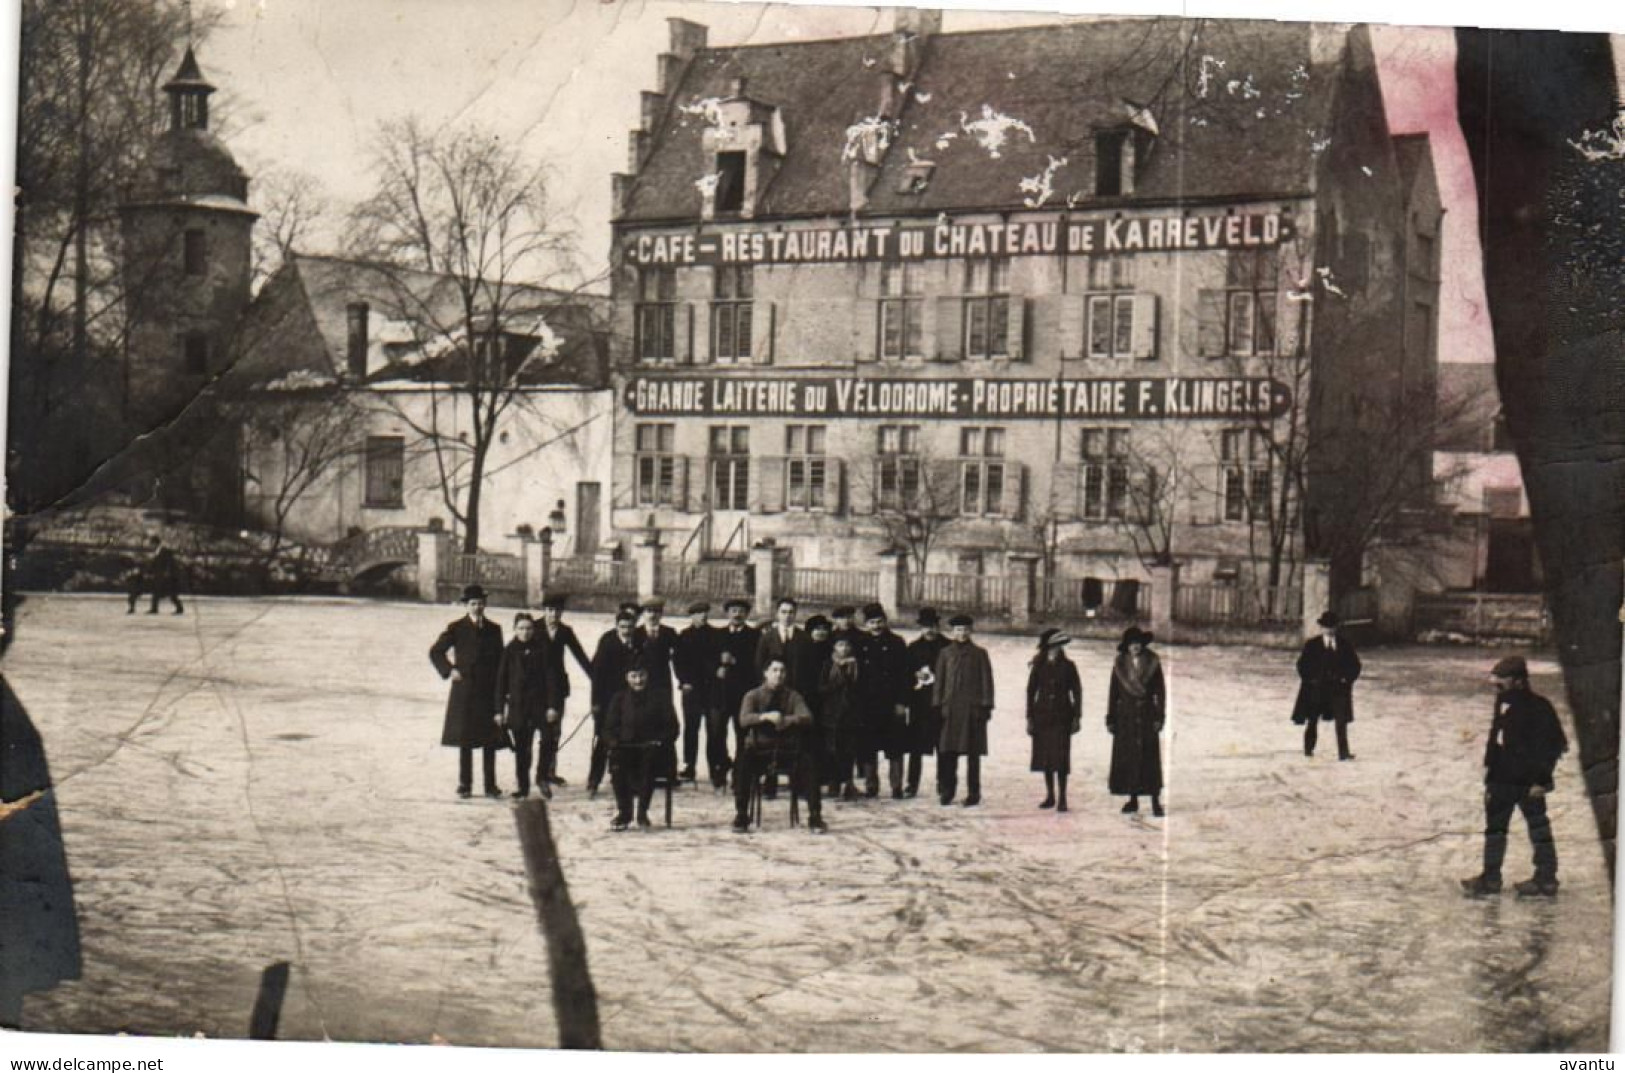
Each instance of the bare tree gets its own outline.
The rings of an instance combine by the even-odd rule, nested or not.
[[[1114,494],[1113,480],[1120,481],[1122,508],[1116,512],[1116,526],[1127,535],[1141,564],[1148,568],[1173,564],[1180,513],[1186,503],[1195,478],[1191,456],[1194,447],[1187,435],[1162,425],[1136,430],[1128,439],[1121,478],[1108,471],[1104,475],[1106,495]]]
[[[401,408],[400,413],[432,451],[444,505],[462,528],[465,554],[479,550],[481,501],[489,456],[504,417],[525,395],[524,388],[558,351],[558,331],[547,322],[570,304],[571,294],[541,289],[532,282],[569,267],[574,237],[551,217],[543,174],[490,133],[474,129],[435,133],[413,119],[384,126],[372,153],[377,191],[353,214],[351,244],[356,252],[380,263],[390,282],[389,308],[380,312],[409,333],[423,366],[422,380],[435,395],[427,416]]]
[[[232,415],[239,429],[245,496],[254,500],[245,509],[268,539],[263,546],[265,562],[273,562],[282,554],[288,542],[288,523],[295,510],[309,493],[325,484],[362,454],[362,441],[354,431],[366,414],[347,392],[333,384],[293,377],[257,388],[252,394],[236,401]]]
[[[889,546],[908,554],[911,573],[926,574],[931,554],[963,519],[960,463],[925,453],[904,455],[874,455],[859,461],[852,478],[855,496],[873,504],[873,517],[880,527]]]
[[[256,208],[259,214],[253,236],[251,287],[255,293],[279,270],[293,252],[300,250],[318,236],[331,220],[334,208],[314,176],[297,170],[273,167],[259,170],[256,180]]]

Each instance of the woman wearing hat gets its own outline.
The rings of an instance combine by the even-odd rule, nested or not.
[[[1107,728],[1113,739],[1108,792],[1130,798],[1121,811],[1125,813],[1138,813],[1138,797],[1143,794],[1151,795],[1153,816],[1164,816],[1160,795],[1163,788],[1159,739],[1166,717],[1166,689],[1159,657],[1148,648],[1154,638],[1151,633],[1132,626],[1123,635],[1113,667],[1109,695]]]
[[[473,749],[483,749],[483,790],[487,797],[501,797],[501,789],[496,785],[495,760],[496,750],[507,746],[506,732],[498,725],[496,704],[498,675],[504,649],[501,627],[485,618],[487,594],[480,585],[469,585],[461,594],[467,613],[447,626],[429,651],[429,657],[439,676],[452,682],[443,724],[442,746],[459,748],[458,796],[467,798],[471,794]]]
[[[1339,620],[1333,612],[1327,611],[1317,620],[1322,634],[1305,642],[1297,662],[1297,670],[1301,683],[1292,716],[1293,723],[1305,726],[1304,743],[1305,757],[1312,757],[1317,743],[1318,723],[1323,720],[1334,721],[1339,761],[1354,760],[1349,744],[1347,725],[1353,721],[1352,689],[1361,672],[1361,663],[1352,644],[1338,635]]]
[[[1048,628],[1041,634],[1027,685],[1027,731],[1032,740],[1031,771],[1043,773],[1047,793],[1039,808],[1068,812],[1067,781],[1070,770],[1071,738],[1081,727],[1081,686],[1076,667],[1065,654],[1064,647],[1072,639],[1058,628]]]

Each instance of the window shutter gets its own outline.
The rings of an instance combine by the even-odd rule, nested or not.
[[[694,326],[690,332],[691,344],[691,362],[697,364],[709,363],[715,361],[715,346],[712,310],[709,302],[689,303],[689,314]]]
[[[1001,505],[1001,513],[1005,518],[1014,520],[1022,518],[1025,499],[1025,467],[1021,463],[1006,461],[1004,465],[1003,501]]]
[[[1078,520],[1080,512],[1082,468],[1080,464],[1071,462],[1054,465],[1050,472],[1051,487],[1050,500],[1052,514],[1055,520],[1062,521]]]
[[[963,303],[961,298],[954,296],[944,296],[936,299],[934,304],[936,309],[935,328],[935,361],[960,361],[964,355]]]
[[[618,452],[614,460],[612,499],[613,507],[635,507],[637,503],[637,455],[634,451]]]
[[[1028,360],[1029,349],[1027,344],[1028,326],[1030,322],[1029,311],[1030,299],[1019,296],[1012,296],[1008,301],[1007,351],[1010,360],[1021,361]]]
[[[1136,359],[1153,359],[1157,357],[1158,325],[1158,302],[1156,294],[1137,294],[1133,296],[1134,316],[1132,339],[1132,356]]]
[[[695,320],[693,303],[683,303],[674,312],[674,356],[677,363],[688,364],[693,362],[695,350]]]
[[[1055,298],[1058,308],[1058,321],[1057,328],[1060,356],[1064,359],[1082,359],[1085,355],[1085,298],[1080,295],[1062,295]]]
[[[772,302],[762,302],[758,301],[753,303],[752,316],[751,359],[755,365],[769,365],[773,363],[776,340],[776,304]]]
[[[847,506],[851,514],[857,515],[873,514],[878,496],[880,461],[875,459],[868,463],[850,484],[847,494]]]
[[[859,314],[854,323],[857,347],[855,359],[859,362],[877,362],[880,352],[881,325],[879,301],[870,299],[858,303]],[[862,314],[867,310],[867,322]]]
[[[688,510],[690,460],[685,456],[678,456],[674,459],[673,498],[673,508],[679,510]]]
[[[780,513],[785,509],[787,469],[785,458],[781,457],[752,458],[752,473],[756,486],[749,502],[754,511],[765,514]]]
[[[1225,291],[1205,289],[1198,293],[1198,355],[1202,357],[1219,357],[1225,354]]]
[[[1277,337],[1276,353],[1288,357],[1298,356],[1300,347],[1306,340],[1308,323],[1312,313],[1310,301],[1293,301],[1286,296],[1287,292],[1283,291],[1278,298]]]

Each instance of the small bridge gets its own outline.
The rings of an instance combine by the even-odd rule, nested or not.
[[[399,566],[418,564],[419,530],[409,527],[380,527],[355,534],[326,547],[317,574],[322,580],[347,584]]]

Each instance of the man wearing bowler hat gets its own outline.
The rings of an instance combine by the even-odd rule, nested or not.
[[[452,682],[443,725],[442,746],[459,748],[458,797],[470,797],[472,784],[472,755],[475,748],[483,749],[483,793],[488,797],[500,797],[502,792],[496,783],[495,763],[496,751],[506,746],[506,734],[497,722],[497,687],[504,646],[501,628],[485,616],[487,593],[480,585],[467,585],[461,596],[467,613],[447,626],[428,652],[430,661],[441,677]]]
[[[1312,758],[1316,746],[1319,721],[1334,721],[1339,760],[1354,760],[1348,741],[1348,724],[1353,721],[1352,686],[1361,674],[1361,662],[1352,644],[1338,634],[1338,617],[1328,610],[1317,620],[1322,634],[1305,642],[1297,662],[1297,672],[1301,682],[1292,717],[1293,722],[1304,726],[1304,754]]]
[[[993,674],[990,660],[985,650],[971,640],[972,617],[965,614],[955,614],[949,621],[951,642],[939,655],[934,669],[933,702],[941,714],[942,728],[938,749],[938,798],[943,806],[952,805],[957,789],[959,756],[966,756],[968,793],[963,806],[974,807],[981,803],[980,761],[988,752],[988,726],[995,703]]]
[[[1509,825],[1514,810],[1523,812],[1534,856],[1534,877],[1515,886],[1519,897],[1554,897],[1558,891],[1557,858],[1545,797],[1554,787],[1554,768],[1569,744],[1552,704],[1529,688],[1527,661],[1517,656],[1501,659],[1491,671],[1491,682],[1497,694],[1485,758],[1485,795],[1486,829],[1482,874],[1460,881],[1465,894],[1471,898],[1498,894],[1502,886],[1501,868],[1506,854]]]

